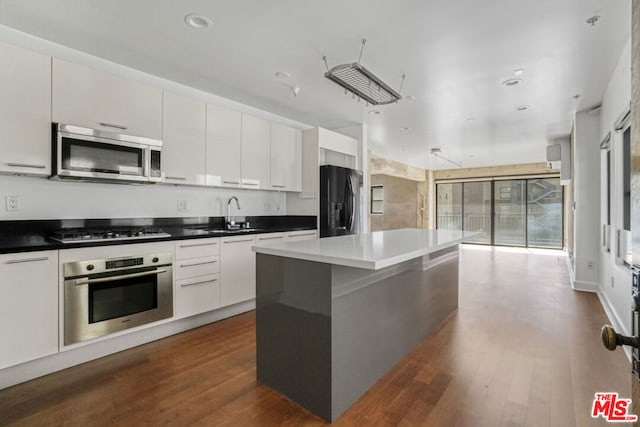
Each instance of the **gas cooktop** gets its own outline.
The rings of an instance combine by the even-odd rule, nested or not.
[[[156,227],[134,227],[136,228],[104,229],[95,230],[83,229],[65,229],[54,232],[50,237],[50,239],[58,242],[65,243],[95,242],[102,241],[134,240],[135,239],[156,238],[171,237],[171,235]]]

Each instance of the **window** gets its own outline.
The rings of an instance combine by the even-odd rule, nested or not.
[[[462,230],[462,219],[463,215],[462,204],[462,183],[445,183],[436,185],[436,196],[437,200],[436,207],[436,228],[450,230]]]
[[[491,185],[490,181],[483,182],[469,182],[463,183],[463,230],[485,232],[483,236],[473,239],[473,243],[483,243],[490,244],[492,232],[491,229],[492,225],[491,216],[492,208]]]
[[[629,125],[624,131],[622,140],[623,146],[623,228],[627,231],[631,231],[631,172],[630,174],[631,166],[631,129]]]
[[[384,188],[380,184],[375,186],[371,186],[371,211],[370,209],[371,214],[383,214],[384,198]]]
[[[437,183],[436,188],[436,200],[437,229],[480,231],[486,234],[474,239],[472,243],[478,243],[524,247],[563,248],[563,193],[559,178],[550,178],[518,179],[453,183]]]

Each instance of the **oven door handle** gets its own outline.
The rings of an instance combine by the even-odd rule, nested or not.
[[[109,282],[115,280],[119,280],[123,279],[141,277],[155,275],[167,272],[167,269],[158,269],[152,271],[120,275],[101,278],[92,279],[86,278],[79,279],[75,281],[75,285],[79,286],[97,283],[102,283]]]

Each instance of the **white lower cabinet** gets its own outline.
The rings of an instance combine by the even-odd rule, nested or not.
[[[58,251],[42,251],[14,254],[0,255],[0,327],[0,369],[59,352],[58,349]]]
[[[221,306],[221,284],[220,275],[219,238],[188,240],[175,243],[175,263],[174,267],[175,275],[175,318],[182,318],[213,310]]]
[[[220,252],[221,270],[221,302],[223,306],[230,305],[255,298],[255,254],[251,249],[257,239],[253,236],[238,236],[221,238]]]

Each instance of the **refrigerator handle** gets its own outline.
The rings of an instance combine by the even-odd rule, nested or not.
[[[354,223],[355,215],[355,193],[354,189],[351,174],[348,177],[348,184],[349,194],[348,196],[350,200],[349,213],[350,218],[349,219],[349,223],[347,227],[346,227],[349,232],[353,232],[352,228]]]

